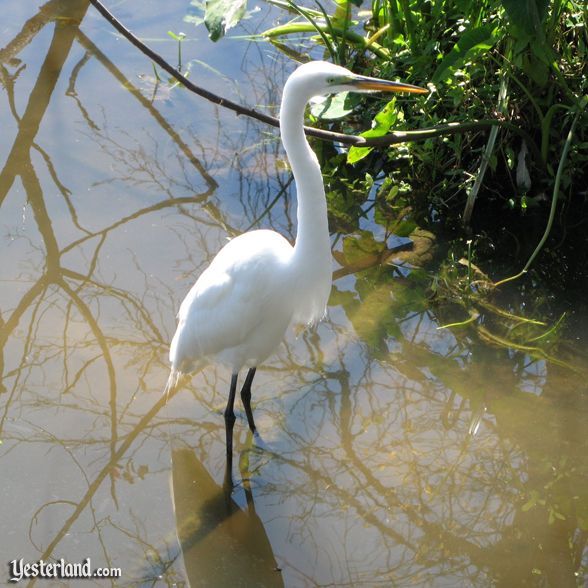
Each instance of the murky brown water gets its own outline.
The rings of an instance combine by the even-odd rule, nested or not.
[[[387,270],[338,275],[328,318],[313,332],[290,336],[255,378],[254,409],[262,440],[252,440],[243,417],[235,425],[235,491],[224,494],[224,408],[230,375],[220,368],[208,367],[165,406],[160,396],[167,377],[167,351],[178,306],[196,276],[227,238],[255,225],[294,235],[292,191],[267,209],[289,176],[278,166],[281,155],[275,131],[219,109],[164,82],[155,88],[151,64],[83,3],[52,0],[44,4],[9,0],[3,7],[0,58],[1,99],[0,170],[0,462],[2,475],[0,552],[5,561],[51,559],[122,568],[122,579],[83,581],[83,585],[258,586],[588,586],[588,406],[585,381],[561,367],[455,336],[423,303],[422,280]],[[268,45],[229,40],[215,47],[203,31],[182,23],[187,3],[174,0],[166,3],[115,3],[115,13],[173,63],[177,49],[165,31],[187,31],[183,59],[193,59],[191,77],[217,93],[254,105],[277,105],[281,84],[293,66]],[[237,32],[267,28],[272,23],[263,10]],[[81,585],[82,581],[42,580],[44,586]],[[8,579],[7,565],[0,573],[2,583]]]

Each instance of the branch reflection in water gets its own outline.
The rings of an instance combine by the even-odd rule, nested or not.
[[[152,103],[123,71],[137,71],[134,60],[121,72],[122,45],[86,13],[86,3],[52,0],[39,9],[12,0],[5,25],[12,38],[0,51],[2,83],[0,201],[4,247],[0,248],[0,460],[3,476],[1,553],[29,561],[52,557],[124,568],[124,585],[196,583],[194,571],[218,542],[232,541],[235,565],[224,570],[235,575],[256,543],[262,578],[286,585],[368,585],[577,586],[586,580],[588,493],[586,382],[563,369],[522,354],[490,347],[464,331],[437,331],[448,320],[426,302],[427,273],[394,268],[396,253],[385,246],[362,257],[362,240],[389,233],[367,217],[333,242],[339,266],[327,320],[315,332],[289,338],[260,374],[254,402],[263,444],[250,446],[243,414],[235,425],[235,452],[241,455],[241,484],[229,498],[223,492],[224,428],[220,417],[229,375],[221,370],[204,370],[164,409],[160,394],[167,375],[166,350],[174,324],[175,303],[226,239],[257,223],[293,237],[290,174],[276,171],[280,150],[263,128],[195,103],[183,93]],[[250,104],[275,104],[286,68],[274,55],[247,68],[253,87]],[[174,513],[169,488],[170,469],[173,477]],[[190,492],[195,479],[203,492]],[[285,198],[273,201],[283,187]]]

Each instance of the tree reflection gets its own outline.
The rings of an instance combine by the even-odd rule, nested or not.
[[[390,266],[396,252],[383,243],[377,254],[361,259],[334,245],[338,265],[329,318],[315,330],[290,338],[262,371],[255,401],[263,441],[248,444],[245,424],[236,424],[236,448],[241,454],[241,486],[228,498],[220,489],[224,466],[222,406],[227,374],[212,368],[196,376],[165,410],[160,391],[168,370],[164,360],[175,308],[191,278],[179,284],[156,274],[149,262],[151,252],[129,247],[124,235],[131,230],[136,240],[147,227],[178,247],[173,276],[198,272],[225,238],[253,225],[272,226],[292,237],[290,174],[275,172],[280,146],[249,122],[242,133],[233,133],[218,122],[216,140],[201,137],[193,127],[180,133],[78,26],[86,11],[85,2],[50,1],[0,51],[2,81],[16,136],[0,174],[0,205],[6,211],[22,185],[34,230],[23,230],[17,217],[7,221],[16,244],[1,257],[12,269],[3,287],[0,326],[1,455],[5,470],[26,457],[37,469],[22,508],[28,518],[20,545],[30,545],[30,559],[60,557],[74,561],[90,554],[105,565],[123,565],[127,582],[182,584],[186,571],[177,564],[180,551],[173,529],[178,527],[184,554],[204,540],[230,542],[247,529],[229,573],[236,573],[254,549],[272,581],[289,585],[371,585],[576,586],[586,579],[588,505],[585,383],[566,370],[438,329],[440,321],[426,302],[427,275]],[[117,211],[94,218],[92,204],[75,193],[75,177],[64,172],[56,146],[48,147],[39,137],[68,62],[72,62],[65,92],[82,125],[85,145],[104,155],[91,198],[103,197],[120,185],[129,196]],[[151,131],[115,126],[114,113],[95,104],[82,80],[96,68],[126,90],[125,98],[154,125]],[[21,51],[48,25],[55,24],[52,39],[20,117]],[[173,477],[176,512],[174,517],[167,488],[169,438],[181,437],[190,449],[174,453]],[[256,101],[276,103],[282,72],[277,61],[255,75],[268,78],[269,98],[256,95]],[[239,177],[219,197],[217,177]],[[36,452],[43,453],[58,471],[53,480]],[[242,519],[238,532],[226,525],[226,513]],[[345,238],[377,240],[367,230]],[[206,491],[191,493],[188,486],[196,479]],[[562,387],[573,391],[559,404]],[[162,156],[163,140],[173,146]],[[284,573],[273,575],[277,560]],[[115,266],[120,254],[126,265]]]
[[[88,3],[49,2],[1,53],[8,63],[14,62],[14,51],[30,42],[42,27],[57,20],[52,41],[23,115],[19,118],[14,107],[10,109],[18,125],[19,131],[0,175],[0,206],[4,202],[16,179],[20,178],[43,248],[44,269],[33,269],[37,276],[13,308],[4,310],[0,336],[2,383],[5,393],[0,424],[1,436],[8,446],[8,452],[23,442],[60,445],[81,471],[87,490],[79,501],[61,500],[48,502],[35,510],[29,534],[42,559],[48,559],[85,510],[95,511],[93,500],[104,479],[110,477],[110,492],[114,505],[118,504],[116,488],[121,459],[130,457],[128,450],[139,435],[145,435],[147,427],[166,402],[160,397],[149,410],[134,407],[133,397],[119,397],[114,352],[119,347],[139,349],[133,360],[143,369],[138,381],[143,382],[160,360],[161,348],[167,345],[167,334],[162,334],[153,307],[132,293],[97,278],[102,250],[110,234],[143,216],[166,209],[205,202],[216,188],[216,183],[164,118],[135,90],[131,93],[153,116],[205,182],[205,191],[189,196],[174,197],[176,187],[161,168],[157,169],[158,179],[168,181],[172,190],[162,186],[163,200],[135,211],[98,230],[90,230],[82,226],[66,182],[60,180],[50,155],[34,142],[64,65],[79,30]],[[72,224],[83,234],[66,245],[59,244],[38,175],[30,155],[33,149],[41,153],[50,177],[66,201]],[[89,426],[79,439],[68,435],[57,437],[37,422],[21,417],[28,407],[41,411],[54,407],[85,416],[85,423]],[[72,509],[53,538],[44,537],[39,545],[34,538],[34,528],[40,519],[58,504]],[[107,334],[101,310],[105,301],[115,302],[133,337],[124,339]],[[89,463],[83,463],[69,447],[89,447],[93,445],[108,447],[110,456],[95,474]],[[35,390],[40,374],[55,372],[55,359],[63,361],[62,388]],[[72,252],[78,251],[89,242],[84,272],[66,266],[63,259]],[[107,380],[108,398],[104,399],[100,391],[80,384],[88,384],[98,375],[97,364],[102,364]],[[11,424],[17,414],[27,430],[27,435],[13,434]],[[68,93],[75,96],[75,78],[91,53],[73,70]],[[56,334],[55,321],[61,321],[63,337],[47,337],[45,322]],[[84,118],[90,131],[99,136],[100,129],[83,109]],[[14,367],[6,370],[4,360],[7,344]],[[14,105],[13,84],[8,87],[10,104]],[[147,154],[138,149],[133,155],[146,158]],[[19,341],[21,358],[14,361]],[[105,418],[109,421],[109,434],[102,424]],[[107,61],[94,47],[93,55]],[[104,553],[107,563],[111,563],[107,548]],[[98,536],[101,527],[94,516]],[[60,20],[66,9],[68,19]],[[116,69],[108,62],[110,73]]]

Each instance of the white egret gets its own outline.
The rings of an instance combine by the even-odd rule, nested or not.
[[[179,377],[211,361],[218,361],[233,369],[225,416],[227,458],[232,460],[232,432],[235,419],[234,406],[238,374],[246,366],[248,370],[241,392],[241,396],[250,429],[254,434],[256,430],[250,403],[252,382],[257,366],[269,356],[279,343],[290,324],[312,324],[323,318],[331,288],[332,265],[326,201],[321,170],[316,156],[306,140],[303,127],[305,106],[312,97],[345,91],[361,92],[382,91],[425,93],[425,89],[407,84],[356,75],[344,68],[325,62],[315,61],[300,66],[289,77],[284,88],[280,111],[281,139],[292,169],[297,189],[297,236],[293,247],[282,235],[270,230],[254,230],[236,237],[225,245],[197,280],[180,306],[177,328],[170,347],[171,371],[167,387],[168,391],[177,385]]]

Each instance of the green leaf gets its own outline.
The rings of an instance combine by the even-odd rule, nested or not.
[[[209,32],[209,36],[212,41],[216,41],[223,37],[226,32],[233,27],[245,16],[246,10],[246,0],[207,0],[205,13],[204,22]]]
[[[373,149],[372,147],[363,147],[351,146],[348,152],[347,159],[347,163],[351,164],[355,163],[359,161],[368,155]]]
[[[497,32],[497,28],[489,24],[469,29],[465,31],[459,40],[442,60],[432,78],[433,83],[436,83],[450,75],[452,69],[460,67],[469,59],[473,57],[476,53],[490,49],[498,41]]]
[[[379,137],[387,134],[398,119],[398,112],[396,109],[396,101],[393,97],[387,104],[375,117],[371,129],[359,135],[367,138],[374,137]],[[348,152],[347,163],[355,163],[366,157],[373,147],[362,147],[352,146]]]
[[[524,71],[536,84],[542,87],[547,83],[549,74],[549,67],[542,61],[536,58],[534,50],[530,55],[523,55],[522,66]]]
[[[336,120],[345,117],[354,109],[345,107],[345,102],[349,92],[343,92],[325,97],[319,97],[315,98],[311,106],[311,114],[318,119],[327,120]]]
[[[396,100],[392,98],[386,105],[375,117],[373,128],[363,133],[363,136],[375,137],[385,135],[395,123],[398,117],[398,113],[396,109]]]
[[[502,0],[502,4],[507,14],[509,22],[518,30],[532,37],[543,38],[542,24],[546,16],[549,0]]]

